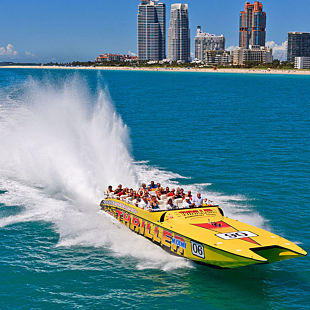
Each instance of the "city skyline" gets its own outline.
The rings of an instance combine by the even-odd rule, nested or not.
[[[129,1],[121,0],[114,2],[105,2],[97,0],[91,1],[91,5],[86,7],[84,2],[80,0],[68,0],[65,4],[59,0],[40,2],[36,0],[30,0],[26,2],[19,0],[4,0],[1,5],[3,15],[0,21],[0,27],[4,30],[0,37],[0,61],[17,61],[38,62],[56,61],[63,62],[77,60],[91,60],[101,53],[110,52],[137,54],[137,10],[138,0]],[[223,0],[221,7],[216,0],[203,1],[195,0],[181,2],[189,5],[191,40],[191,52],[194,53],[194,35],[199,24],[207,32],[225,35],[227,48],[238,46],[239,29],[239,15],[244,6],[245,1],[235,1]],[[272,0],[263,0],[263,5],[268,17],[266,42],[274,41],[273,46],[275,52],[284,50],[283,44],[287,39],[287,33],[293,31],[310,32],[310,23],[306,13],[310,11],[310,0],[297,0],[292,7],[289,0],[283,0],[280,5]],[[163,1],[168,14],[171,4],[178,1]],[[166,22],[168,26],[170,16],[167,14]]]

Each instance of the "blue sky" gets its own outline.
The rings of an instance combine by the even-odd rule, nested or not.
[[[136,54],[136,21],[138,0],[21,0],[1,0],[0,13],[0,61],[34,61],[38,62],[55,61],[92,60],[99,54],[105,52],[113,52],[126,53],[130,51]],[[204,31],[219,34],[224,34],[226,38],[226,46],[238,46],[239,11],[244,8],[245,0],[190,0],[182,2],[189,4],[190,23],[193,41],[197,25],[201,25]],[[301,31],[310,32],[310,0],[262,0],[267,16],[267,41],[274,41],[273,47],[281,53],[283,47],[282,43],[286,40],[288,31]],[[169,21],[170,5],[179,1],[167,1],[167,22]]]

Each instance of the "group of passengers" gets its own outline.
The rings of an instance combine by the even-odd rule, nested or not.
[[[185,194],[184,189],[179,187],[170,189],[169,187],[162,187],[160,183],[155,184],[153,180],[148,186],[144,183],[141,186],[137,191],[131,188],[125,187],[124,189],[121,184],[114,190],[110,185],[107,190],[107,195],[109,196],[113,195],[119,198],[122,197],[122,198],[126,197],[126,200],[140,208],[146,210],[153,211],[160,210],[160,204],[165,203],[165,210],[172,210],[179,209],[179,206],[174,204],[174,201],[177,199],[182,201],[182,208],[186,209],[191,208],[205,206],[209,205],[209,201],[207,199],[203,199],[200,193],[195,196],[193,196],[190,190]]]

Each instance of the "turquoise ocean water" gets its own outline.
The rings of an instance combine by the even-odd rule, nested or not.
[[[134,234],[99,212],[98,204],[107,185],[120,183],[132,185],[152,179],[171,186],[182,186],[202,193],[221,205],[228,216],[265,228],[294,242],[309,251],[310,192],[309,188],[310,170],[310,76],[201,73],[141,72],[1,69],[0,76],[0,309],[112,309],[310,309],[310,274],[309,257],[300,258],[269,265],[254,266],[235,270],[219,270],[198,265],[170,255],[141,237]]]

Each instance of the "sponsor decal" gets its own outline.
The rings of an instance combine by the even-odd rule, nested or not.
[[[175,234],[171,241],[171,250],[176,253],[183,256],[184,255],[184,251],[186,247],[186,243],[184,239],[182,237]]]
[[[238,239],[253,237],[256,237],[257,235],[251,232],[247,231],[238,231],[236,232],[226,233],[218,234],[215,235],[225,240]]]
[[[215,209],[205,208],[203,209],[196,209],[183,211],[177,212],[186,218],[189,218],[203,216],[207,215],[209,216],[213,216],[217,214],[216,210]]]
[[[191,239],[191,244],[192,254],[199,257],[204,259],[205,257],[204,248],[202,244],[195,241],[192,241]]]
[[[171,241],[171,243],[184,249],[186,249],[186,243],[183,238],[181,238],[177,236],[176,238],[172,238]]]
[[[244,241],[260,245],[259,243],[252,239],[252,237],[255,237],[259,235],[249,232],[240,232],[232,226],[227,223],[223,221],[219,221],[217,222],[206,223],[192,224],[192,225],[196,226],[210,230],[217,232],[216,236],[223,239],[227,240],[236,239],[240,239]],[[236,234],[236,233],[240,233],[241,234]],[[232,235],[235,234],[237,235]],[[233,237],[228,237],[231,236]]]

